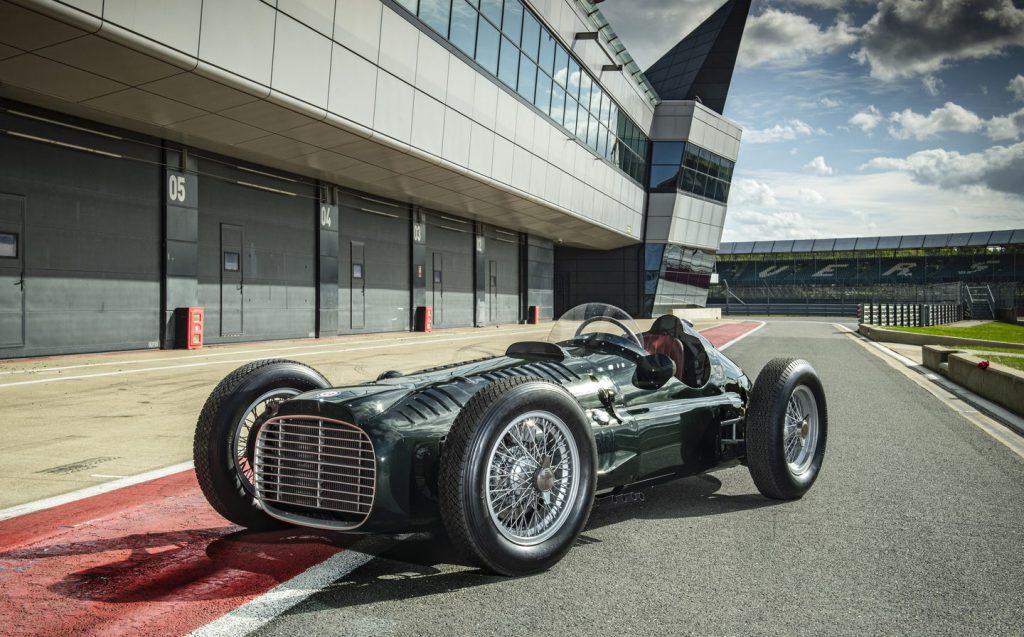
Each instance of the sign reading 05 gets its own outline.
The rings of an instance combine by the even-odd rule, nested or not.
[[[197,184],[195,175],[190,175],[183,172],[171,170],[167,170],[167,201],[169,205],[192,207],[196,206],[197,196],[196,188]]]

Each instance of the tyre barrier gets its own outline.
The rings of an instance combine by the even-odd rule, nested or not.
[[[949,303],[945,304],[860,304],[857,311],[859,322],[879,326],[895,326],[924,327],[952,323],[963,319],[963,308],[958,304]]]

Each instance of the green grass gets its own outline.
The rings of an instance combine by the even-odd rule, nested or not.
[[[994,356],[989,358],[990,362],[996,363],[1010,367],[1011,367],[1017,370],[1024,371],[1024,357],[1010,357]]]
[[[998,352],[1024,355],[1024,349],[1015,348],[993,347],[974,346],[966,347],[958,346],[958,349],[962,349],[969,352]]]
[[[997,322],[993,322],[967,327],[936,326],[930,327],[889,327],[885,329],[915,333],[977,339],[1016,343],[1024,343],[1024,326],[1020,326]]]

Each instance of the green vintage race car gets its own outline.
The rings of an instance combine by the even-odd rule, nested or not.
[[[228,520],[254,530],[289,524],[348,532],[391,533],[444,529],[455,545],[493,572],[519,576],[549,568],[565,554],[586,525],[595,497],[627,493],[673,478],[690,476],[739,462],[747,465],[758,489],[769,498],[796,499],[808,490],[821,468],[828,433],[824,390],[812,366],[798,359],[773,359],[752,385],[744,373],[687,323],[672,315],[660,316],[645,333],[622,309],[593,302],[570,310],[555,323],[547,341],[515,343],[503,355],[409,373],[386,372],[371,383],[335,388],[316,370],[296,362],[273,359],[251,363],[234,371],[214,389],[199,417],[193,446],[198,481],[211,505]]]

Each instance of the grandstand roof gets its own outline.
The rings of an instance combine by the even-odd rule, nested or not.
[[[817,252],[834,252],[906,249],[927,249],[969,246],[990,246],[1024,244],[1024,229],[945,234],[823,239],[763,241],[749,242],[722,242],[718,254],[775,254]]]

